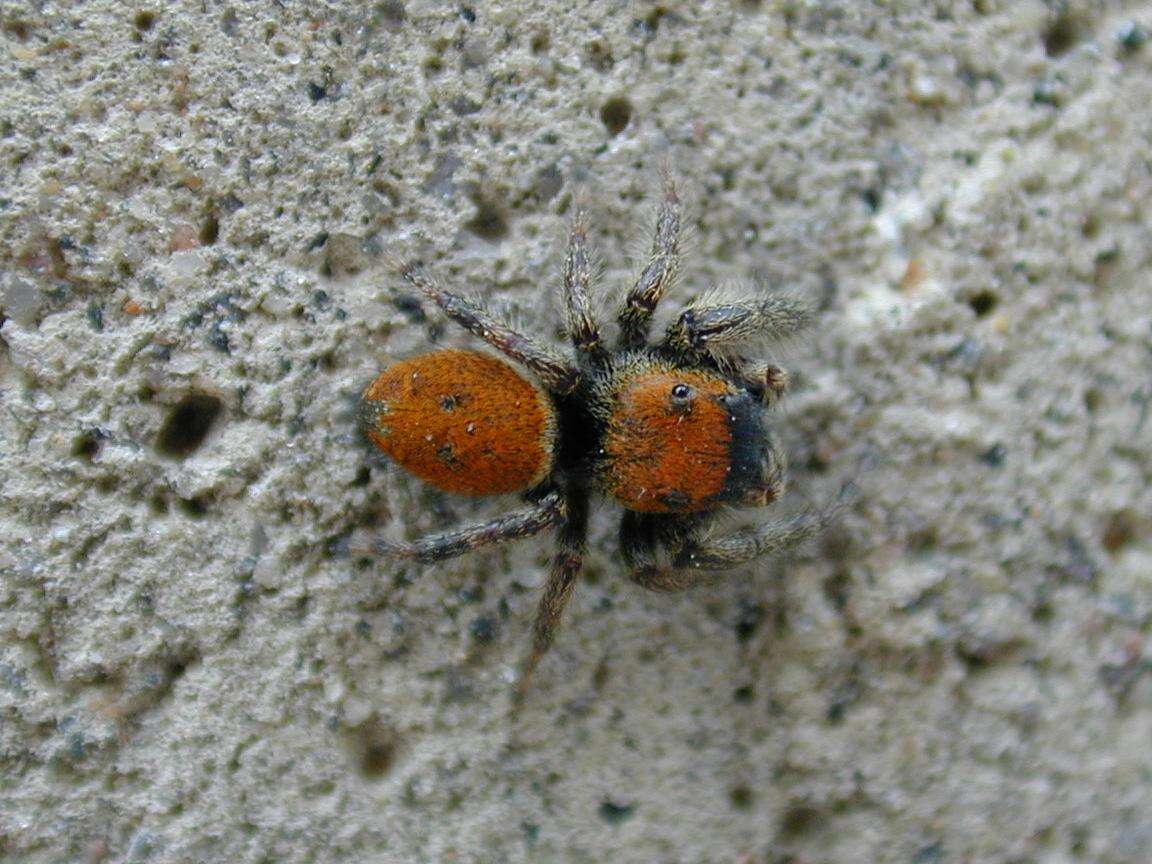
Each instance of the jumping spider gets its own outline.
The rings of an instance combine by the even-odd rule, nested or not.
[[[650,590],[675,592],[703,581],[703,571],[718,571],[797,545],[820,530],[831,511],[811,512],[714,537],[707,529],[722,506],[758,507],[778,499],[785,486],[786,463],[765,418],[766,410],[787,389],[788,377],[782,368],[743,355],[754,344],[795,334],[811,323],[811,309],[797,298],[777,293],[687,307],[654,345],[647,338],[654,310],[678,271],[681,207],[673,182],[666,178],[650,257],[618,313],[619,335],[615,349],[607,347],[591,310],[585,214],[578,208],[570,230],[563,282],[567,329],[576,353],[568,358],[508,326],[477,304],[444,289],[413,264],[395,263],[400,275],[450,318],[517,364],[475,350],[439,350],[392,365],[376,378],[363,395],[359,417],[366,436],[406,470],[443,491],[467,495],[520,492],[529,506],[489,522],[404,543],[376,540],[379,551],[424,562],[446,559],[492,543],[522,538],[556,526],[559,546],[536,615],[533,644],[520,677],[521,691],[550,645],[582,564],[592,494],[604,494],[625,509],[618,536],[629,579]]]

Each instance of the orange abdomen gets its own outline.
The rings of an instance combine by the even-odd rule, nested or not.
[[[541,482],[551,469],[554,455],[557,423],[550,397],[508,363],[481,352],[449,349],[422,355],[390,366],[366,389],[361,402],[361,424],[367,437],[407,471],[444,491],[469,495],[497,494],[525,490]]]
[[[730,391],[723,379],[683,370],[655,371],[633,378],[617,393],[603,441],[604,487],[626,509],[653,513],[690,512],[714,508],[724,493],[730,472],[732,435],[729,413],[720,400]],[[694,394],[689,404],[676,405],[669,395],[678,384],[692,387]]]

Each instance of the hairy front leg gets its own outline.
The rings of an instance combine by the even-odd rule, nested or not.
[[[757,526],[741,529],[729,534],[686,543],[673,554],[672,568],[684,571],[712,571],[725,570],[754,560],[761,557],[785,552],[798,546],[818,534],[828,525],[828,514],[818,511],[807,511],[789,519],[770,522]]]
[[[751,344],[784,340],[808,328],[813,320],[813,311],[810,305],[798,297],[786,294],[774,294],[764,298],[745,298],[723,303],[688,307],[668,329],[663,342],[664,346],[682,354],[713,352],[721,354],[738,350]]]
[[[705,537],[699,526],[682,527],[675,524],[659,533],[644,527],[644,521],[654,518],[632,513],[626,514],[621,536],[630,534],[630,542],[624,546],[630,580],[650,590],[665,592],[678,591],[716,581],[718,573],[763,557],[791,550],[822,532],[843,507],[844,493],[836,503],[826,509],[806,511],[791,518],[742,529],[724,535]],[[669,557],[662,560],[658,553],[660,544],[666,548]]]

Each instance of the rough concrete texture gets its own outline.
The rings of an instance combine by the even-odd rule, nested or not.
[[[3,2],[0,74],[0,387],[0,859],[24,862],[906,862],[910,864],[1152,861],[1152,306],[1149,279],[1152,184],[1152,2],[884,2],[602,3],[106,3]],[[691,203],[689,255],[666,312],[713,282],[797,285],[822,306],[820,328],[778,352],[797,382],[779,422],[795,471],[780,513],[826,499],[855,476],[861,497],[819,544],[679,597],[647,594],[623,579],[611,506],[598,509],[588,570],[521,715],[509,717],[510,691],[551,547],[546,537],[427,568],[403,567],[358,551],[375,532],[404,537],[493,515],[516,504],[438,496],[390,467],[359,440],[352,411],[357,392],[383,364],[429,345],[475,344],[400,297],[383,252],[423,258],[451,285],[476,291],[559,345],[556,291],[567,218],[578,193],[590,204],[606,311],[627,285],[651,224],[662,161],[673,166]]]

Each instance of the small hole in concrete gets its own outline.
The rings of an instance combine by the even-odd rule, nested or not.
[[[745,642],[750,640],[763,622],[765,617],[765,610],[762,604],[742,600],[739,605],[738,613],[734,628],[738,641]]]
[[[1101,538],[1102,545],[1109,553],[1114,555],[1133,541],[1136,531],[1133,517],[1126,511],[1119,511],[1111,516],[1106,525]]]
[[[975,675],[987,670],[994,658],[991,653],[974,650],[970,647],[957,645],[955,651],[957,659],[961,662],[968,673]]]
[[[10,19],[4,22],[3,27],[4,32],[12,35],[22,42],[27,41],[30,33],[30,28],[26,21],[15,19]]]
[[[994,310],[998,303],[998,296],[993,292],[987,290],[983,290],[975,294],[968,299],[968,304],[978,318],[984,317]]]
[[[662,6],[655,6],[644,18],[644,26],[654,35],[659,28],[662,19],[668,14],[668,10]]]
[[[614,58],[610,46],[606,43],[600,40],[594,40],[586,45],[585,50],[586,55],[589,61],[596,70],[600,72],[606,72],[610,70],[614,64]]]
[[[740,784],[733,787],[729,790],[729,797],[730,803],[733,809],[742,810],[750,810],[755,801],[755,795],[751,788],[744,784]]]
[[[1050,602],[1046,600],[1039,600],[1031,610],[1031,617],[1033,621],[1039,624],[1048,624],[1054,619],[1055,611]]]
[[[633,107],[630,101],[624,97],[614,97],[609,99],[602,105],[600,113],[601,121],[612,136],[620,134],[628,125],[632,117]]]
[[[187,671],[189,667],[195,663],[199,662],[199,655],[194,651],[186,651],[180,655],[169,660],[166,668],[169,678],[173,681],[183,676]]]
[[[552,164],[541,169],[537,173],[532,190],[532,193],[540,203],[546,203],[554,198],[561,190],[563,186],[563,176],[558,166]]]
[[[907,548],[912,554],[925,555],[934,551],[939,543],[939,537],[936,527],[932,525],[926,525],[910,532],[907,539]]]
[[[177,458],[185,458],[202,445],[222,409],[222,402],[216,397],[206,394],[190,394],[173,407],[166,418],[158,434],[156,445],[157,450],[164,455]]]
[[[219,234],[219,222],[216,214],[209,214],[201,228],[199,235],[199,243],[204,246],[212,245],[217,241]]]
[[[532,36],[530,43],[530,49],[533,54],[539,55],[547,52],[550,47],[550,34],[546,31],[539,31]]]
[[[364,777],[380,777],[387,773],[392,765],[394,754],[391,747],[381,742],[375,742],[366,746],[361,756],[359,768]]]
[[[1090,844],[1091,834],[1090,828],[1086,826],[1074,826],[1070,832],[1070,851],[1077,856],[1082,856],[1086,855]]]
[[[997,443],[979,455],[980,460],[992,468],[999,468],[1003,466],[1005,462],[1007,454],[1007,449],[1002,443]]]
[[[501,208],[491,201],[481,199],[474,201],[476,208],[476,215],[465,226],[471,233],[486,240],[498,240],[506,236],[509,231],[507,219]]]
[[[346,741],[357,771],[363,779],[373,781],[381,779],[391,773],[397,764],[399,752],[398,740],[391,730],[376,720],[372,720],[357,728],[349,731]]]
[[[404,4],[398,0],[388,0],[375,6],[378,18],[387,29],[395,31],[400,29],[406,21],[406,12]]]
[[[194,519],[202,518],[208,511],[206,500],[202,497],[196,497],[187,499],[179,499],[179,506],[181,511],[187,516]]]
[[[1083,396],[1083,403],[1088,413],[1093,414],[1097,413],[1103,402],[1103,395],[1099,389],[1095,387],[1090,387],[1085,392]]]
[[[620,804],[614,802],[610,800],[605,800],[600,805],[598,809],[598,814],[601,819],[611,824],[617,824],[630,818],[633,814],[635,809],[634,805]]]
[[[1116,36],[1123,52],[1128,54],[1136,52],[1146,44],[1149,38],[1148,30],[1138,22],[1128,21],[1117,31]]]
[[[81,458],[88,460],[92,460],[99,452],[102,441],[102,436],[99,430],[87,430],[77,437],[73,444],[72,455]]]
[[[820,812],[814,807],[804,804],[799,804],[788,809],[783,815],[780,822],[780,836],[787,838],[797,838],[811,833],[818,828],[822,820]]]
[[[472,638],[477,642],[483,644],[489,643],[495,638],[497,630],[496,622],[490,617],[486,616],[481,616],[474,619],[469,626],[469,632]]]
[[[1080,39],[1082,27],[1080,21],[1066,9],[1060,11],[1042,34],[1042,39],[1046,53],[1052,57],[1060,56],[1071,50]]]
[[[1046,29],[1043,36],[1045,50],[1049,56],[1059,56],[1069,51],[1076,43],[1079,29],[1076,22],[1072,16],[1066,12],[1061,12]]]
[[[420,324],[426,321],[427,317],[419,298],[414,295],[403,292],[397,292],[392,297],[392,305],[412,323]]]

